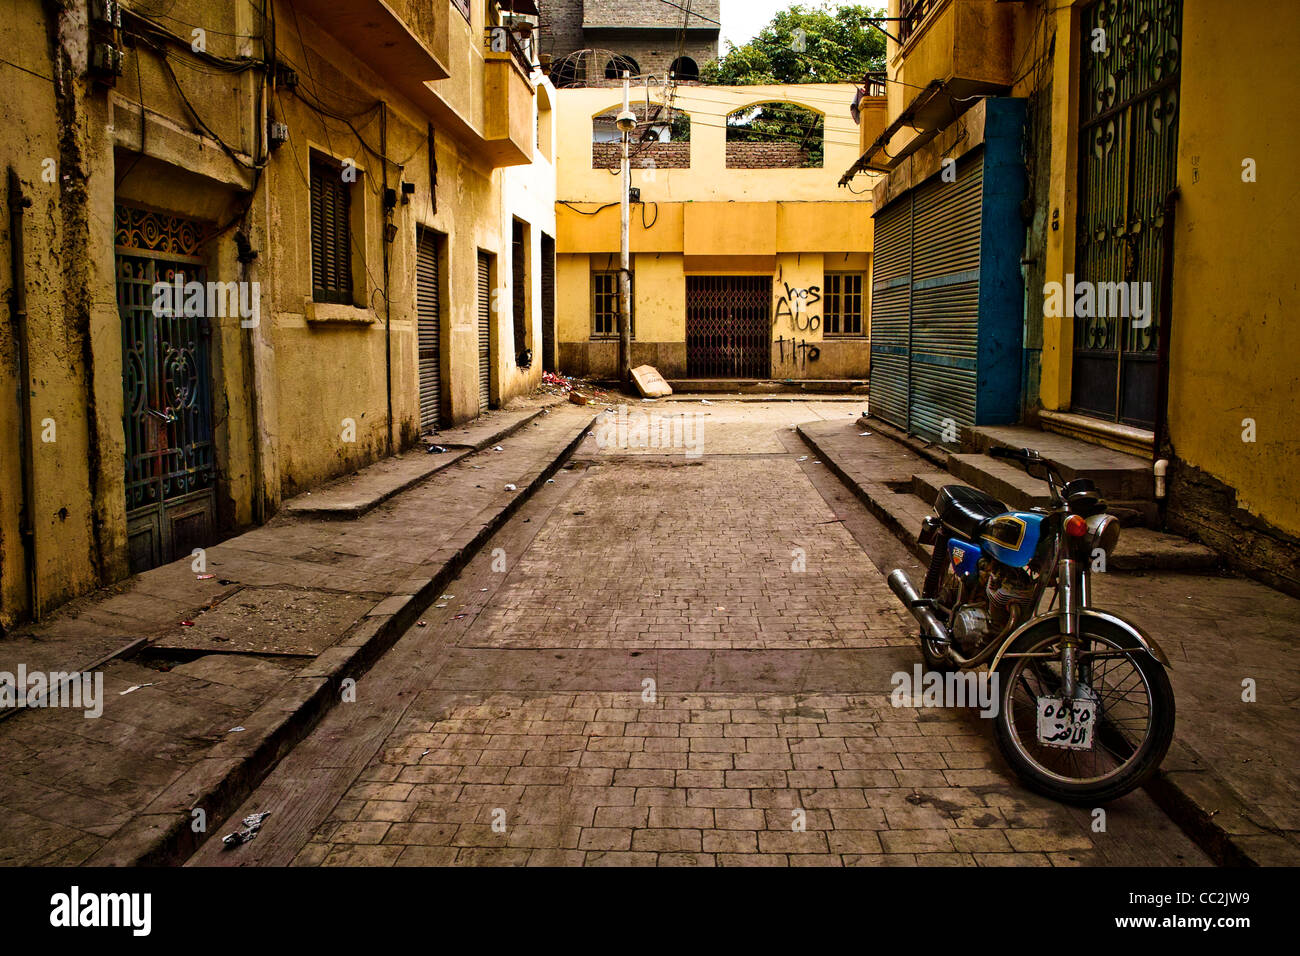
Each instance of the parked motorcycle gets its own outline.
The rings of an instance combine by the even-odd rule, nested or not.
[[[1172,740],[1176,706],[1167,673],[1168,659],[1155,640],[1135,624],[1091,604],[1091,576],[1104,562],[1119,539],[1120,525],[1089,478],[1063,481],[1058,471],[1034,450],[994,449],[991,456],[1019,462],[1031,476],[1048,481],[1051,507],[1016,512],[978,489],[954,484],[939,489],[934,513],[924,520],[920,541],[933,545],[933,556],[920,596],[902,568],[889,574],[889,586],[919,622],[921,652],[928,668],[939,671],[972,670],[986,664],[997,680],[996,740],[1004,757],[1028,787],[1060,801],[1093,805],[1116,799],[1141,785],[1158,768]],[[1048,588],[1055,588],[1046,610],[1038,610]]]

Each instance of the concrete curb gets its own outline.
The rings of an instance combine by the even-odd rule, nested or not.
[[[471,444],[450,444],[442,446],[455,453],[437,456],[431,461],[428,470],[405,479],[381,493],[353,507],[314,507],[308,503],[296,504],[287,501],[282,512],[293,517],[332,520],[354,520],[361,517],[391,498],[422,483],[441,471],[461,460],[469,453],[480,451],[499,443],[543,415],[543,408],[539,408],[531,414],[498,430],[487,437]],[[315,489],[317,495],[325,489]],[[292,500],[299,501],[305,495]]]
[[[1288,841],[1253,822],[1249,809],[1231,790],[1206,769],[1207,762],[1185,745],[1176,740],[1162,768],[1142,787],[1157,805],[1212,859],[1220,866],[1259,866],[1262,862],[1295,864],[1294,851]],[[875,501],[867,488],[851,477],[800,425],[796,430],[802,439],[840,480],[909,550],[927,564],[931,556],[918,539],[919,527],[904,526],[898,517]]]
[[[505,522],[547,481],[576,450],[596,421],[594,415],[556,456],[517,491],[506,493],[465,526],[466,533],[440,550],[427,566],[430,576],[408,579],[409,593],[393,594],[378,603],[339,641],[287,682],[278,693],[243,721],[246,733],[220,741],[106,843],[85,864],[93,866],[159,866],[183,864],[205,841],[219,835],[206,830],[233,813],[288,752],[340,701],[344,680],[358,680],[425,611]],[[200,833],[195,830],[197,810],[202,810],[205,827]]]
[[[929,551],[919,542],[918,536],[919,528],[904,524],[897,515],[880,505],[864,486],[848,475],[841,465],[820,446],[815,439],[807,433],[802,425],[796,427],[796,432],[809,447],[828,468],[864,505],[881,522],[915,555],[927,565],[931,556]]]

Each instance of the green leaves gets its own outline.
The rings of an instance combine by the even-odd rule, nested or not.
[[[813,8],[796,3],[778,14],[753,40],[739,47],[729,44],[728,52],[717,61],[706,65],[701,72],[702,81],[723,85],[786,84],[828,82],[859,82],[863,74],[884,68],[885,38],[879,31],[861,22],[865,16],[885,16],[885,11],[856,4],[825,8]]]

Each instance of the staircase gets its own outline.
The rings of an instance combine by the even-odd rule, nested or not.
[[[1218,566],[1218,555],[1208,547],[1157,530],[1160,515],[1154,495],[1154,477],[1150,460],[1026,426],[977,427],[964,430],[961,450],[955,453],[934,445],[923,446],[877,419],[864,419],[860,426],[902,442],[923,458],[910,458],[915,467],[906,479],[896,474],[884,482],[893,494],[876,494],[873,510],[884,509],[904,536],[912,538],[916,515],[927,511],[941,486],[957,482],[979,488],[1017,511],[1050,505],[1047,482],[1031,477],[1014,463],[988,456],[991,448],[1030,448],[1039,452],[1067,480],[1090,477],[1107,500],[1110,513],[1119,518],[1125,529],[1109,564],[1116,571],[1158,570],[1209,571]]]
[[[949,455],[948,468],[953,475],[988,492],[1018,508],[1046,504],[1049,500],[1045,482],[1032,477],[1013,463],[988,457],[987,453],[994,448],[1031,448],[1039,452],[1067,481],[1082,478],[1092,479],[1116,516],[1127,526],[1139,525],[1150,528],[1158,525],[1159,515],[1154,495],[1154,479],[1151,461],[1060,435],[1023,426],[969,428],[965,445],[973,452]]]
[[[1107,501],[1109,512],[1119,518],[1125,529],[1110,563],[1115,570],[1210,570],[1218,566],[1218,555],[1210,548],[1158,530],[1159,512],[1155,496],[1152,463],[1146,459],[1027,426],[984,426],[965,430],[962,453],[948,454],[947,467],[951,476],[995,496],[1011,507],[1024,510],[1050,503],[1046,482],[1033,478],[1013,463],[987,456],[993,448],[1031,448],[1039,452],[1067,480],[1090,478]]]

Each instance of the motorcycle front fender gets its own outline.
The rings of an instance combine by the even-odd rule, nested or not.
[[[1081,631],[1088,622],[1101,635],[1142,647],[1157,661],[1167,669],[1172,666],[1167,656],[1156,640],[1137,625],[1115,614],[1093,608],[1079,609]],[[1014,630],[1002,643],[989,666],[991,671],[995,671],[1012,645],[1027,635],[1046,636],[1060,633],[1060,613],[1054,611],[1031,619]]]

